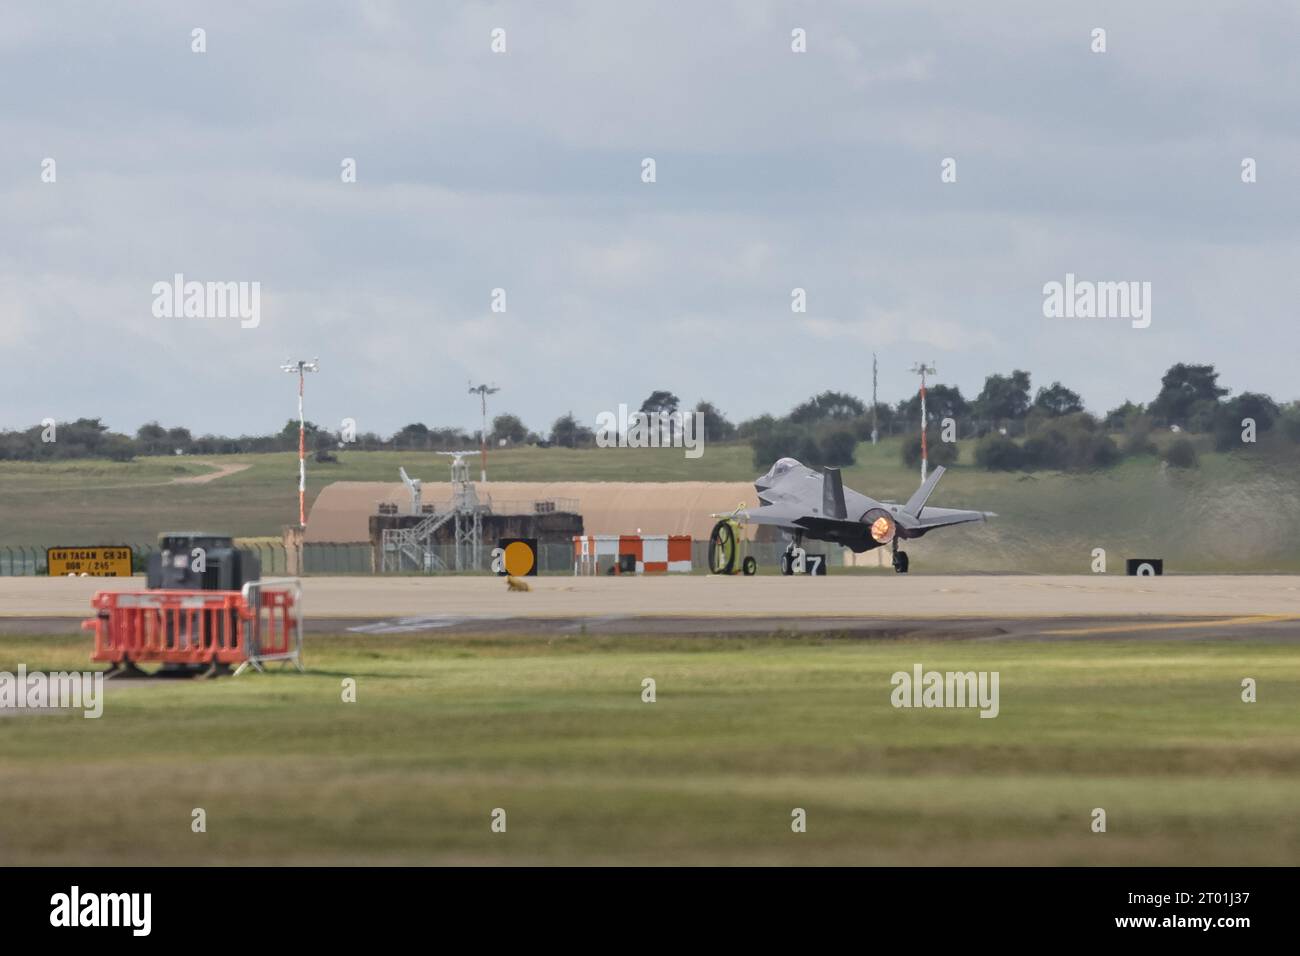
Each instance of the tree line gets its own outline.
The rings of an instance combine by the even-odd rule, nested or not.
[[[1162,450],[1171,465],[1195,465],[1197,444],[1186,436],[1208,436],[1217,451],[1242,447],[1246,420],[1253,439],[1280,430],[1283,440],[1300,443],[1300,402],[1282,406],[1263,393],[1244,392],[1230,399],[1213,366],[1178,363],[1165,372],[1156,396],[1148,403],[1125,402],[1099,417],[1087,412],[1081,395],[1057,381],[1033,391],[1029,371],[989,374],[979,394],[968,400],[957,386],[938,382],[927,387],[927,449],[932,464],[952,465],[960,459],[962,442],[973,440],[973,463],[990,470],[1086,470],[1108,467],[1131,455],[1155,454],[1157,431],[1178,433]],[[858,444],[878,436],[902,436],[902,461],[914,467],[921,457],[919,394],[871,407],[850,393],[829,390],[813,396],[781,417],[765,414],[734,424],[712,402],[701,400],[687,409],[671,391],[656,390],[638,407],[641,413],[672,417],[703,412],[704,444],[748,442],[756,468],[766,468],[779,457],[794,457],[812,466],[853,464]],[[253,453],[297,450],[299,422],[291,418],[278,433],[256,436],[193,435],[187,428],[146,423],[132,436],[111,431],[98,417],[62,423],[45,422],[24,430],[0,431],[0,460],[105,458],[124,462],[140,455]],[[306,423],[307,446],[319,461],[331,461],[337,448],[361,450],[456,450],[477,448],[479,435],[457,428],[410,423],[388,436],[342,428],[334,430]],[[545,433],[530,430],[519,416],[507,412],[494,417],[487,438],[490,446],[590,447],[596,444],[595,430],[569,412],[555,420]]]
[[[113,431],[99,418],[80,418],[70,422],[47,422],[19,430],[0,431],[0,460],[52,460],[94,458],[128,461],[138,456],[167,455],[210,455],[291,451],[298,448],[299,420],[289,419],[280,431],[269,435],[224,436],[208,434],[196,436],[186,427],[166,427],[154,421],[141,426],[133,436]],[[336,450],[477,450],[480,435],[455,427],[431,427],[421,422],[407,424],[386,438],[374,432],[353,432],[343,427],[330,429],[308,420],[304,428],[307,449],[320,461],[331,461]],[[596,431],[569,412],[555,420],[544,434],[528,429],[518,415],[507,413],[493,417],[487,440],[490,446],[590,447],[596,444]],[[703,413],[705,443],[723,443],[736,440],[736,429],[714,405],[702,400],[691,410]],[[682,411],[678,398],[667,391],[655,391],[638,409],[647,414],[675,415]]]
[[[1195,466],[1198,446],[1210,443],[1216,451],[1231,451],[1268,441],[1263,438],[1280,429],[1283,441],[1300,444],[1300,402],[1281,406],[1266,394],[1246,391],[1230,399],[1213,365],[1177,363],[1164,372],[1157,395],[1148,403],[1126,401],[1099,417],[1087,412],[1081,395],[1058,381],[1033,391],[1030,373],[1021,369],[988,375],[979,394],[968,400],[957,386],[940,383],[927,386],[927,452],[932,464],[952,465],[960,459],[962,440],[974,440],[973,463],[988,470],[1046,470],[1083,471],[1109,467],[1130,456],[1162,453],[1170,466]],[[752,443],[755,467],[764,467],[785,453],[812,465],[852,465],[858,442],[870,440],[873,429],[882,435],[902,435],[901,457],[908,466],[919,466],[921,451],[919,392],[890,406],[880,402],[872,409],[852,395],[828,390],[795,407],[784,419],[767,416],[740,424],[738,432]],[[1159,432],[1176,436],[1161,449],[1154,440]],[[1207,437],[1209,442],[1193,442],[1190,436]]]

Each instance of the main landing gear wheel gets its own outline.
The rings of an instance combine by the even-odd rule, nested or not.
[[[780,571],[782,575],[793,575],[793,557],[791,552],[788,550],[782,553],[780,560]]]
[[[742,573],[746,576],[751,576],[755,574],[757,568],[756,559],[751,556],[747,556],[742,563]]]
[[[898,573],[903,574],[907,573],[909,569],[909,560],[906,551],[894,551],[892,561],[894,570]]]
[[[717,522],[712,530],[709,541],[709,564],[710,572],[716,574],[733,574],[735,568],[737,552],[737,543],[734,524],[725,519]]]

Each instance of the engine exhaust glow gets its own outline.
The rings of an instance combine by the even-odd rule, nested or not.
[[[870,529],[871,538],[880,544],[886,544],[893,540],[897,531],[895,520],[886,514],[878,513],[871,522]]]

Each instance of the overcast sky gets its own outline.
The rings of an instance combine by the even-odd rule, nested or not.
[[[308,418],[387,434],[409,421],[474,427],[479,414],[467,380],[500,384],[489,410],[517,412],[536,431],[570,409],[583,421],[665,387],[689,404],[706,397],[736,421],[767,410],[778,414],[825,387],[870,397],[872,350],[880,354],[880,397],[893,403],[916,386],[907,368],[923,359],[972,397],[988,373],[1027,368],[1036,386],[1061,379],[1095,411],[1154,396],[1161,373],[1176,360],[1214,362],[1224,385],[1295,400],[1300,290],[1300,6],[1274,3],[1100,2],[627,2],[109,3],[8,0],[0,34],[0,429],[93,415],[128,433],[147,420],[230,434],[274,431],[296,412],[294,382],[277,368],[286,357],[320,357],[322,371],[308,382]],[[1151,327],[1119,319],[1045,319],[1042,287],[1070,272],[1082,279],[1152,283]],[[152,287],[179,272],[189,280],[261,283],[260,325],[242,329],[237,318],[155,318]],[[1258,183],[1242,183],[1242,158],[1257,160]],[[807,313],[791,312],[793,288],[807,289]],[[490,311],[492,289],[506,289],[506,313]],[[341,182],[341,162],[356,159],[357,183]],[[940,182],[944,158],[956,159],[957,182]],[[807,53],[791,52],[793,29],[806,30]],[[506,54],[491,52],[493,28],[505,29]],[[193,28],[206,30],[206,53],[191,52]],[[1095,27],[1106,28],[1106,53],[1091,52]],[[644,158],[655,159],[657,182],[641,182]],[[56,182],[41,182],[44,159],[55,159]]]

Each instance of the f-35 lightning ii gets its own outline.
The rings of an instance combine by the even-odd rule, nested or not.
[[[839,468],[825,467],[819,472],[792,458],[781,458],[754,483],[761,506],[722,516],[740,523],[776,526],[791,540],[781,559],[782,574],[793,574],[793,555],[805,537],[842,545],[858,553],[885,546],[891,547],[893,568],[899,573],[907,573],[909,566],[907,553],[899,549],[899,541],[918,538],[937,528],[973,522],[982,522],[996,514],[989,512],[931,507],[926,504],[946,469],[937,466],[905,504],[878,501],[843,486]]]

